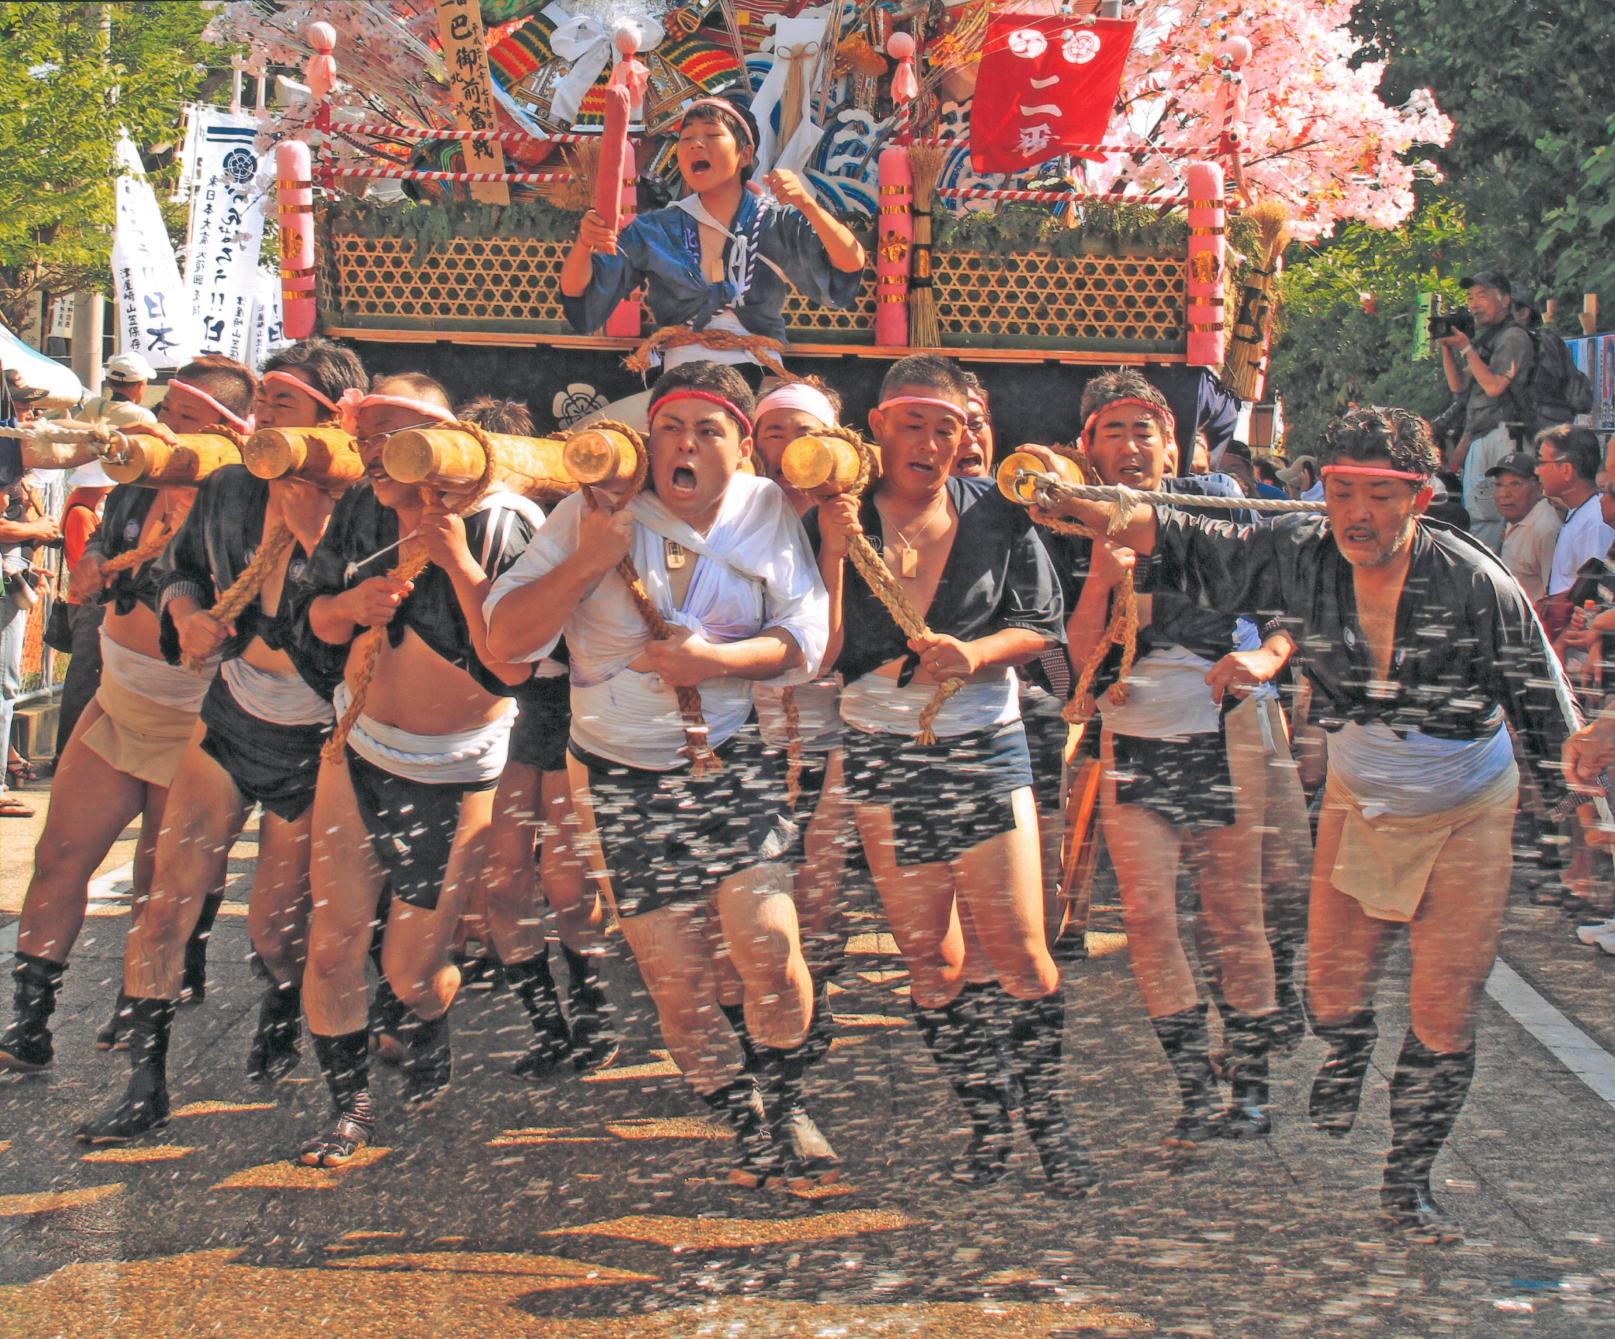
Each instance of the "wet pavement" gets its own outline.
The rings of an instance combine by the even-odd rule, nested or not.
[[[400,1335],[732,1336],[1387,1335],[1615,1335],[1615,960],[1575,944],[1565,915],[1517,896],[1482,1021],[1473,1095],[1436,1170],[1436,1192],[1469,1236],[1457,1249],[1409,1247],[1384,1233],[1376,1217],[1380,1160],[1388,1137],[1386,1079],[1404,1030],[1405,957],[1398,955],[1381,998],[1382,1035],[1356,1131],[1338,1142],[1312,1132],[1302,1106],[1323,1047],[1314,1038],[1274,1064],[1276,1132],[1268,1139],[1215,1145],[1193,1161],[1169,1160],[1155,1145],[1175,1114],[1175,1089],[1130,977],[1116,912],[1100,907],[1088,960],[1067,966],[1066,1100],[1105,1175],[1102,1191],[1077,1205],[1051,1198],[1024,1142],[1003,1182],[975,1192],[947,1180],[946,1161],[961,1143],[958,1108],[907,1019],[906,975],[868,893],[857,888],[852,960],[832,1001],[838,1042],[810,1077],[811,1106],[847,1165],[843,1181],[810,1194],[737,1190],[725,1180],[727,1139],[659,1051],[651,1014],[618,939],[608,975],[629,1039],[614,1069],[530,1085],[507,1073],[528,1033],[511,995],[475,989],[455,1008],[456,1085],[431,1114],[405,1116],[395,1073],[375,1067],[381,1127],[369,1156],[339,1173],[294,1167],[288,1156],[329,1118],[311,1052],[287,1082],[260,1089],[243,1072],[260,990],[248,971],[244,903],[228,901],[214,933],[207,1000],[180,1013],[169,1072],[177,1113],[165,1137],[134,1149],[85,1152],[70,1131],[120,1093],[127,1062],[90,1045],[115,996],[127,910],[116,854],[66,980],[56,1023],[58,1063],[47,1077],[0,1079],[0,1334],[293,1336],[345,1328]],[[8,963],[26,874],[29,823],[0,826],[0,946]],[[232,898],[243,898],[254,846],[249,836],[234,852]]]

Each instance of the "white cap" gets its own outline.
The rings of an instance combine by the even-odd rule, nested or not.
[[[149,382],[155,379],[156,372],[146,359],[138,352],[124,352],[115,355],[106,362],[104,370],[104,380],[123,383],[134,382]]]
[[[67,485],[68,490],[82,488],[115,487],[115,481],[107,474],[101,461],[95,460],[77,468],[68,476]]]

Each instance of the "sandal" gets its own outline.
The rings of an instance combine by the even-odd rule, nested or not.
[[[20,757],[13,761],[8,761],[6,771],[9,786],[18,786],[34,780],[36,775],[31,760]]]
[[[9,795],[0,795],[0,817],[29,818],[34,817],[36,813],[35,809],[20,799]]]

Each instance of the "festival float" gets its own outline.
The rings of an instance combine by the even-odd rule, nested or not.
[[[1081,384],[1094,366],[1139,365],[1167,392],[1185,429],[1262,395],[1285,243],[1323,236],[1344,218],[1392,225],[1412,208],[1413,145],[1445,140],[1451,126],[1423,93],[1394,109],[1378,100],[1378,67],[1350,65],[1349,5],[1290,0],[1244,11],[1224,0],[1054,3],[719,0],[540,3],[536,0],[381,0],[357,4],[269,3],[224,6],[209,33],[243,46],[258,65],[306,72],[258,127],[258,148],[274,165],[285,337],[317,331],[356,343],[372,370],[426,369],[453,387],[518,396],[561,429],[641,389],[661,335],[645,303],[630,295],[597,329],[577,331],[563,312],[559,272],[590,206],[630,218],[684,194],[673,146],[686,109],[714,94],[749,107],[758,124],[757,177],[785,168],[859,238],[870,261],[849,304],[825,307],[791,291],[783,305],[786,339],[766,350],[798,374],[819,373],[858,407],[892,359],[917,350],[953,355],[984,379],[1002,442],[1068,435]]]

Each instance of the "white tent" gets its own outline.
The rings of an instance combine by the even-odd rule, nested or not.
[[[0,367],[3,371],[7,388],[20,407],[39,409],[71,409],[83,401],[86,390],[71,370],[29,346],[4,327],[0,325]]]

